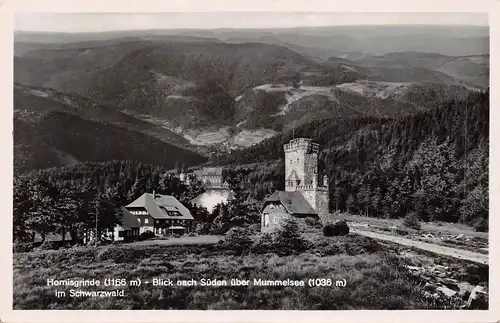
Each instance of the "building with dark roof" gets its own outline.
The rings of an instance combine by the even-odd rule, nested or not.
[[[318,179],[318,168],[317,163],[318,157],[319,145],[306,138],[297,138],[284,145],[285,159],[285,191],[276,191],[265,199],[261,216],[261,231],[266,232],[272,231],[279,228],[284,219],[290,217],[318,217],[322,215],[328,214],[329,201],[328,184],[328,177],[324,175],[321,184]]]
[[[154,193],[145,193],[128,205],[125,208],[136,217],[140,224],[140,233],[144,232],[148,230],[158,235],[177,233],[186,233],[192,230],[194,218],[186,207],[173,196],[156,194]]]
[[[120,212],[122,217],[120,223],[114,228],[113,235],[113,241],[124,241],[126,242],[138,240],[139,237],[141,224],[135,216],[124,207],[120,207]]]

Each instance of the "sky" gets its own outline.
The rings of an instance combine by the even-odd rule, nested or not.
[[[206,29],[229,28],[284,28],[304,26],[366,25],[418,24],[441,25],[471,25],[488,26],[488,16],[484,13],[307,13],[247,12],[207,13],[179,12],[177,13],[41,13],[16,13],[14,19],[14,30],[21,31],[85,32],[91,32],[123,30],[158,29]]]

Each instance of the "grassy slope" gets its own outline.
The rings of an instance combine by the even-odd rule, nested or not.
[[[14,308],[19,309],[304,309],[427,309],[442,306],[425,299],[396,258],[388,256],[374,241],[354,235],[345,237],[319,239],[311,250],[296,256],[280,256],[272,254],[237,256],[223,246],[144,246],[104,247],[97,250],[89,248],[75,248],[64,250],[27,253],[14,255]],[[196,279],[207,278],[228,279],[235,278],[252,280],[258,278],[275,280],[321,278],[337,280],[346,279],[348,285],[344,288],[338,287],[211,287],[125,287],[126,296],[122,298],[55,298],[54,293],[55,288],[46,285],[46,278],[62,279],[93,278],[102,280],[113,277],[147,280],[158,277],[166,279]],[[57,288],[68,292],[70,288]]]

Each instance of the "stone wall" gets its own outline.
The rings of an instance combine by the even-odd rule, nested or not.
[[[318,156],[314,153],[315,154],[308,154],[304,156],[304,161],[305,159],[304,166],[304,184],[302,185],[312,185],[314,181],[314,178],[316,178],[316,182],[314,183],[317,183]]]
[[[281,204],[270,204],[266,206],[261,215],[261,232],[271,232],[279,228],[284,219],[290,217],[290,214],[286,210]]]
[[[316,206],[318,214],[330,213],[329,212],[329,196],[328,191],[316,191]]]
[[[328,191],[315,191],[316,199],[316,210],[321,220],[326,219],[329,213],[329,195]]]

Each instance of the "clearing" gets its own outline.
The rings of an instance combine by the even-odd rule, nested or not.
[[[447,247],[439,245],[418,241],[408,239],[391,235],[374,232],[358,230],[359,229],[355,229],[351,231],[353,232],[371,238],[393,242],[407,246],[416,248],[428,251],[442,255],[449,256],[459,259],[462,259],[486,265],[488,265],[488,255],[473,252],[466,250],[454,248]]]

